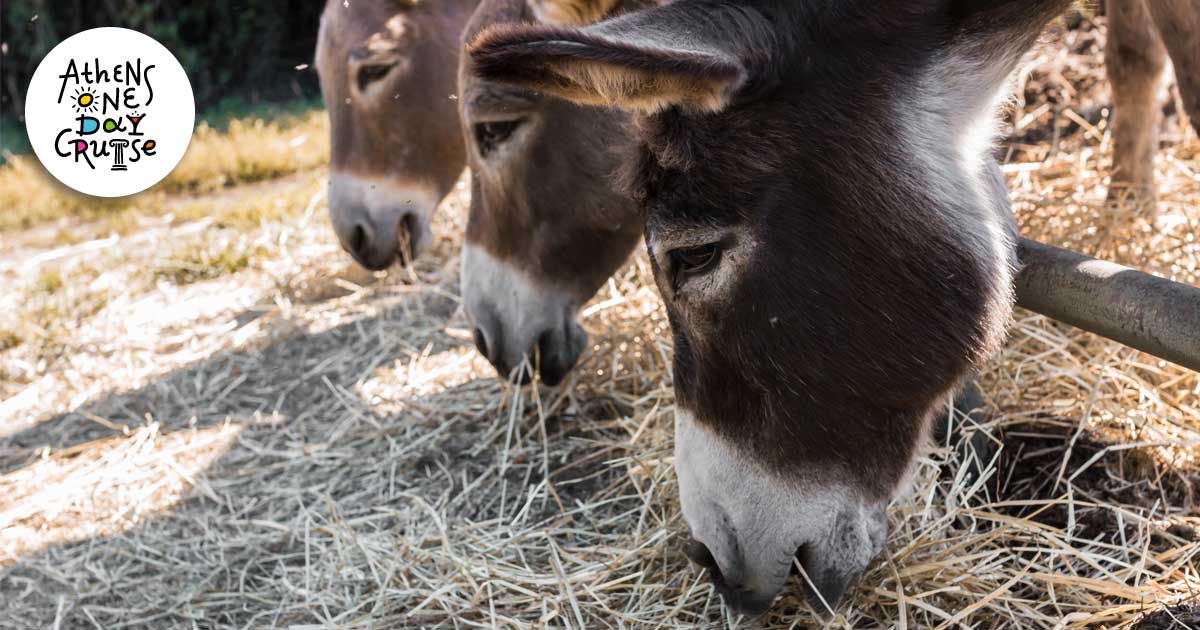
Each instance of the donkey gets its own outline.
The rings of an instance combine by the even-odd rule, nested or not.
[[[472,178],[472,192],[462,260],[462,291],[466,312],[473,323],[476,346],[501,375],[524,381],[533,376],[523,368],[524,356],[532,357],[542,381],[555,386],[575,363],[587,339],[575,319],[579,309],[625,261],[643,234],[638,205],[611,182],[623,156],[622,145],[629,136],[629,115],[622,110],[585,107],[537,91],[481,79],[464,62],[459,72],[460,114]],[[633,0],[483,0],[464,31],[464,43],[492,24],[536,21],[557,26],[592,23],[610,12],[647,4]]]
[[[431,216],[441,199],[451,190],[466,162],[457,120],[457,108],[451,97],[455,94],[455,71],[459,56],[458,35],[478,0],[354,0],[328,0],[321,19],[315,58],[325,104],[330,115],[332,146],[329,205],[333,226],[344,249],[367,269],[382,270],[418,251],[431,237]]]
[[[1114,151],[1109,200],[1119,202],[1131,197],[1136,201],[1149,204],[1155,200],[1153,158],[1158,147],[1157,134],[1160,114],[1159,87],[1168,56],[1173,63],[1183,105],[1194,129],[1200,134],[1200,4],[1194,0],[1109,0],[1108,5],[1108,43],[1106,49],[1106,68],[1113,87],[1114,114],[1113,127]]]
[[[1012,308],[1016,233],[1004,180],[989,150],[1006,78],[1040,31],[1070,0],[677,0],[585,26],[496,25],[472,39],[471,69],[486,80],[510,83],[584,104],[618,107],[634,113],[635,147],[626,160],[625,188],[641,207],[646,245],[674,337],[675,450],[682,508],[692,536],[688,555],[706,568],[728,605],[745,612],[764,611],[783,587],[794,563],[807,575],[809,601],[831,609],[885,546],[887,503],[904,490],[934,417],[1001,344]]]
[[[574,319],[580,307],[625,260],[641,230],[636,203],[612,194],[612,176],[628,132],[628,116],[621,110],[584,108],[532,89],[487,80],[471,72],[468,58],[461,60],[459,73],[460,115],[473,179],[471,203],[462,269],[465,308],[474,325],[476,345],[502,375],[525,381],[533,375],[518,369],[526,356],[533,357],[543,381],[555,385],[574,364],[587,338]],[[1114,170],[1110,198],[1117,201],[1132,192],[1138,199],[1153,199],[1152,159],[1156,142],[1156,88],[1166,59],[1163,44],[1144,0],[1114,2],[1110,8],[1110,45],[1106,52],[1116,105]],[[484,0],[463,32],[464,45],[486,28],[504,22],[537,22],[550,25],[586,25],[608,15],[652,4],[618,0]],[[1173,16],[1179,24],[1195,24],[1197,28],[1162,30],[1179,68],[1200,57],[1195,38],[1200,29],[1200,5],[1174,0],[1153,6],[1160,25]],[[1187,74],[1179,79],[1191,110],[1200,95],[1200,75]]]

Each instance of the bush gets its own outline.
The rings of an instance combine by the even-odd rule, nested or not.
[[[315,72],[294,70],[299,64],[311,64],[322,3],[314,0],[303,2],[271,0],[220,0],[216,2],[185,2],[178,0],[9,0],[0,4],[0,31],[4,42],[0,64],[3,84],[0,88],[0,115],[23,120],[25,90],[39,62],[58,42],[80,31],[102,26],[118,26],[140,31],[154,37],[174,53],[188,73],[199,109],[206,109],[232,97],[252,102],[317,95]]]

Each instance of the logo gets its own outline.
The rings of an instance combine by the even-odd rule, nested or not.
[[[141,192],[163,179],[180,161],[190,140],[195,120],[195,105],[190,83],[179,61],[165,47],[147,35],[132,30],[110,27],[87,30],[64,40],[44,58],[33,75],[26,97],[25,120],[30,142],[39,160],[56,179],[79,192],[100,197],[119,197]]]

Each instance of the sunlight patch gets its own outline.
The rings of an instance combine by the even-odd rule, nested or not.
[[[243,427],[231,424],[161,434],[156,422],[119,436],[110,437],[46,453],[40,460],[0,477],[0,567],[51,546],[125,532],[150,516],[168,509],[180,502],[194,488],[206,496],[216,497],[201,476],[204,470],[230,449]]]
[[[359,395],[372,405],[385,404],[390,401],[433,396],[480,379],[494,379],[494,372],[483,357],[471,346],[462,346],[441,352],[416,354],[406,359],[398,359],[391,365],[377,369],[374,375],[362,383],[358,388]]]

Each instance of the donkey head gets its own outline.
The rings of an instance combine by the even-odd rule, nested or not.
[[[323,95],[331,120],[332,150],[329,204],[333,225],[343,247],[362,265],[371,269],[385,269],[405,253],[415,253],[429,240],[431,215],[440,200],[452,187],[464,166],[464,152],[452,97],[459,52],[457,38],[476,0],[440,0],[432,3],[413,0],[357,0],[351,4],[338,0],[328,0],[321,20],[316,57]]]
[[[574,364],[587,339],[576,321],[576,312],[623,263],[641,235],[641,220],[634,202],[614,187],[613,179],[626,145],[628,115],[621,110],[584,107],[540,91],[481,79],[464,66],[459,75],[461,117],[473,179],[471,202],[462,262],[462,289],[466,310],[475,327],[476,345],[503,377],[531,378],[521,366],[526,355],[534,362],[544,382],[556,385]],[[613,0],[484,0],[465,29],[466,42],[490,25],[539,19],[575,23],[595,21],[616,7]]]
[[[793,565],[804,570],[813,607],[833,606],[885,544],[887,503],[902,490],[931,421],[963,379],[999,346],[1011,307],[1015,233],[1003,180],[988,153],[995,104],[1017,59],[1066,0],[823,0],[679,0],[580,28],[505,25],[482,32],[469,48],[475,71],[488,79],[520,85],[580,102],[616,106],[636,113],[637,146],[629,158],[628,191],[643,207],[647,247],[673,330],[676,401],[676,462],[683,512],[693,537],[688,554],[707,567],[727,602],[746,612],[765,609],[782,588]]]

